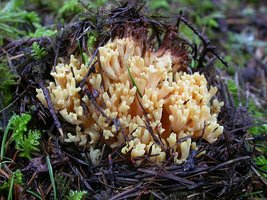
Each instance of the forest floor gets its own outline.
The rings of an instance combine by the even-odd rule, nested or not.
[[[140,10],[118,1],[95,1],[61,0],[57,1],[49,0],[11,0],[0,2],[0,71],[2,75],[0,79],[0,199],[146,199],[262,199],[267,198],[267,60],[267,2],[254,0],[233,1],[219,0],[191,0],[152,0],[144,4],[140,1]],[[46,108],[37,100],[35,88],[44,88],[45,81],[52,78],[48,75],[60,58],[67,57],[74,52],[79,53],[83,61],[89,62],[85,52],[94,52],[103,30],[109,26],[104,24],[124,17],[135,18],[142,17],[163,23],[179,24],[179,37],[190,44],[192,57],[190,67],[194,71],[199,71],[209,77],[209,81],[221,86],[221,98],[225,101],[225,106],[220,117],[225,129],[223,136],[216,142],[210,145],[204,142],[201,150],[210,151],[203,158],[195,159],[193,153],[186,164],[178,165],[167,163],[161,166],[149,164],[137,167],[120,158],[119,151],[103,150],[101,163],[95,166],[88,157],[89,150],[61,143],[58,124],[62,119],[53,116],[54,112]],[[92,24],[96,30],[87,31]],[[219,82],[212,80],[219,77]]]

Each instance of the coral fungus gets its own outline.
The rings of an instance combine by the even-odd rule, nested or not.
[[[167,155],[173,156],[173,162],[180,163],[186,161],[191,148],[195,148],[197,139],[202,138],[212,144],[223,132],[223,126],[218,124],[217,117],[223,102],[220,102],[214,97],[218,89],[208,85],[205,77],[197,72],[192,74],[184,72],[187,66],[182,61],[183,55],[179,55],[170,48],[159,48],[156,52],[152,49],[145,49],[134,37],[115,38],[99,48],[98,62],[96,66],[96,72],[91,74],[86,81],[85,86],[87,90],[94,90],[98,93],[93,99],[82,93],[79,84],[89,69],[72,55],[69,64],[60,64],[55,67],[56,71],[51,73],[55,81],[49,83],[48,88],[54,108],[68,123],[76,126],[76,132],[68,133],[65,142],[75,142],[88,147],[93,151],[100,152],[93,149],[97,143],[107,144],[112,148],[122,147],[121,152],[129,155],[133,158],[141,158],[146,155],[152,160],[159,163],[165,161]],[[45,105],[47,105],[42,90],[37,89],[37,98]],[[96,105],[103,110],[100,113]]]

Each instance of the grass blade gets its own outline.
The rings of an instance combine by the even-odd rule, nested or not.
[[[53,173],[53,171],[51,163],[49,156],[46,156],[46,158],[48,169],[51,182],[53,188],[54,196],[54,200],[57,200],[57,193],[56,188],[55,181]]]
[[[13,190],[14,180],[15,176],[13,172],[12,173],[11,181],[9,187],[8,199],[6,200],[12,200],[13,196]]]
[[[13,120],[10,120],[5,130],[2,140],[1,146],[0,159],[0,168],[1,170],[1,165],[4,158],[6,147],[6,143],[5,145],[7,138],[8,134],[11,124],[10,122]]]
[[[141,98],[142,96],[142,95],[137,86],[133,76],[132,75],[130,71],[130,69],[127,65],[127,68],[128,74],[132,82],[133,86],[134,86],[137,88],[137,92]]]
[[[42,200],[42,197],[38,194],[34,192],[33,191],[28,189],[28,190],[25,191],[27,192],[35,197],[40,200]]]

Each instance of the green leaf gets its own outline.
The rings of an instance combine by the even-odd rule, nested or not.
[[[66,1],[65,1],[62,7],[58,10],[59,16],[68,15],[71,13],[71,14],[75,14],[74,15],[79,13],[83,10],[81,5],[78,2],[78,0],[68,0]]]
[[[10,0],[5,6],[3,9],[3,11],[8,12],[10,12],[16,10],[20,8],[24,5],[24,1],[22,0]]]
[[[95,32],[90,32],[88,35],[87,48],[91,51],[93,51],[95,44],[95,43],[97,40],[97,33]]]
[[[43,200],[43,198],[37,193],[29,189],[25,191],[30,194],[40,200]]]
[[[130,71],[130,69],[127,65],[127,68],[128,74],[132,82],[133,86],[134,86],[137,88],[137,92],[141,98],[142,96],[142,95],[136,84],[135,80]]]
[[[46,27],[41,26],[37,25],[37,28],[34,33],[29,33],[29,35],[27,36],[37,38],[41,37],[45,37],[45,36],[49,37],[54,36],[57,32],[56,30],[52,30]]]
[[[85,66],[88,66],[89,62],[89,58],[87,54],[86,53],[82,53],[82,59],[85,64]]]
[[[27,114],[23,113],[25,114],[18,115],[14,114],[11,118],[9,122],[11,125],[11,129],[13,129],[12,140],[13,141],[15,141],[16,145],[18,142],[19,144],[22,139],[23,141],[23,135],[27,130],[27,125],[28,123],[31,119],[31,115]]]
[[[259,110],[261,109],[254,103],[253,99],[249,99],[249,103],[248,106],[249,110],[255,118],[263,118],[265,114],[264,112],[267,112],[263,110]],[[255,136],[256,135],[261,135],[267,132],[267,124],[265,123],[260,124],[261,123],[259,120],[255,120],[256,124],[258,121],[259,125],[257,125],[253,127],[248,129],[249,133]]]
[[[150,8],[153,10],[156,10],[162,8],[162,9],[166,9],[166,10],[170,9],[170,6],[168,2],[166,1],[168,0],[151,0],[150,4]]]
[[[90,0],[88,4],[88,8],[93,8],[97,9],[102,6],[108,2],[108,0]]]
[[[262,155],[255,158],[255,160],[256,165],[258,165],[258,167],[261,167],[259,168],[265,171],[267,171],[267,158],[264,156]],[[265,178],[267,178],[267,174],[261,173]]]
[[[261,125],[255,126],[251,128],[248,129],[249,133],[255,136],[256,135],[261,135],[267,132],[267,124],[263,124]]]
[[[209,18],[207,21],[207,25],[211,26],[209,27],[213,27],[217,28],[218,26],[218,24],[216,20],[212,18]]]
[[[232,80],[228,80],[227,85],[230,92],[232,93],[234,100],[235,105],[238,105],[238,89],[234,81]]]
[[[55,182],[53,171],[53,170],[49,156],[46,156],[46,159],[49,173],[50,179],[53,189],[54,195],[53,193],[54,197],[54,200],[57,200],[57,192]]]
[[[9,179],[3,183],[0,187],[0,191],[5,191],[10,190],[12,184],[13,186],[15,184],[23,186],[25,184],[23,180],[23,176],[22,172],[19,169],[17,170],[16,171],[12,173],[12,178],[10,179]],[[12,181],[13,178],[13,185],[12,182],[10,181]]]
[[[86,193],[87,195],[87,192],[85,191],[74,191],[70,190],[70,192],[67,198],[67,200],[81,200]]]
[[[4,158],[5,153],[6,149],[6,142],[8,135],[8,133],[11,128],[13,124],[12,124],[16,117],[16,115],[13,115],[9,121],[6,128],[4,132],[3,138],[2,139],[1,150],[0,161],[1,159],[0,167],[1,169],[1,164]]]

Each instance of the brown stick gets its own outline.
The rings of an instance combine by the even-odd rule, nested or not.
[[[54,122],[58,130],[62,137],[64,135],[63,132],[62,126],[56,114],[50,97],[48,89],[44,86],[44,84],[43,80],[41,80],[38,82],[43,92],[48,105],[48,108],[54,120]]]

